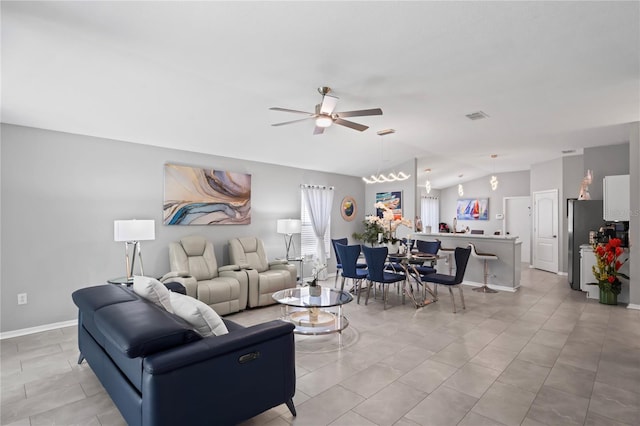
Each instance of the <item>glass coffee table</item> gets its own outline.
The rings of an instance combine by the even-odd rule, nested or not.
[[[318,295],[310,295],[310,287],[297,287],[279,291],[273,294],[273,299],[282,306],[282,319],[292,322],[295,326],[294,333],[306,335],[317,335],[333,333],[340,333],[350,324],[342,312],[343,305],[352,301],[353,297],[347,292],[332,288],[322,287],[318,291]]]

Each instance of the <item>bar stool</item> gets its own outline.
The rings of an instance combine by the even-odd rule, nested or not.
[[[453,265],[453,260],[452,256],[454,255],[455,249],[456,248],[447,248],[440,246],[439,252],[440,251],[444,252],[447,256],[447,262],[449,266],[449,275],[452,275]]]
[[[475,257],[484,261],[484,285],[481,287],[475,288],[472,290],[487,293],[497,293],[497,291],[488,287],[487,284],[487,279],[489,274],[488,271],[488,260],[497,260],[498,256],[494,254],[486,253],[481,253],[477,252],[474,244],[468,243],[472,250],[470,254]]]

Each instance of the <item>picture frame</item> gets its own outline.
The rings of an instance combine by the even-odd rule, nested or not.
[[[489,202],[489,198],[475,198],[471,199],[467,198],[467,199],[457,199],[456,218],[459,220],[489,220],[489,210],[488,206]]]
[[[345,221],[349,222],[354,220],[357,214],[357,204],[355,200],[352,196],[345,196],[342,201],[340,207],[340,212],[342,217]]]
[[[163,225],[247,225],[251,223],[251,174],[166,163],[164,167],[164,188]]]
[[[394,219],[401,219],[403,206],[402,201],[402,191],[390,191],[388,192],[382,192],[376,193],[376,204],[380,202],[384,204],[388,208],[393,211]],[[382,209],[376,209],[376,213],[378,217],[382,217]]]

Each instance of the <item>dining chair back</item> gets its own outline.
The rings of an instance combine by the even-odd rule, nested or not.
[[[353,280],[354,288],[358,295],[357,302],[358,304],[360,297],[362,280],[366,279],[368,273],[366,269],[359,268],[357,261],[360,255],[361,251],[360,245],[348,245],[336,244],[335,248],[342,261],[342,275],[341,290],[344,291],[344,285],[347,278]]]
[[[388,252],[388,248],[384,246],[380,247],[372,247],[364,246],[362,247],[368,268],[368,273],[367,277],[368,283],[368,289],[365,304],[368,304],[369,294],[374,283],[378,283],[383,285],[383,297],[384,309],[386,309],[389,290],[387,285],[404,281],[407,277],[403,274],[393,273],[385,270],[385,264],[387,260]]]
[[[344,245],[348,245],[348,239],[346,238],[331,239],[333,249],[336,256],[336,271],[334,283],[334,288],[337,284],[337,280],[339,275],[339,271],[343,268],[343,263],[342,258],[336,247],[337,244]],[[366,263],[356,262],[356,267],[362,269],[366,269],[367,267]]]
[[[455,300],[452,289],[454,288],[458,288],[463,309],[466,309],[462,287],[460,286],[463,280],[468,262],[471,252],[471,247],[462,248],[460,247],[456,247],[454,253],[456,267],[456,271],[455,275],[449,275],[434,273],[423,277],[423,282],[432,282],[435,286],[435,293],[437,298],[437,285],[444,285],[448,287],[451,296],[453,307],[453,312],[456,313]]]
[[[430,254],[436,256],[441,246],[441,240],[430,241],[420,240],[416,240],[416,247],[419,253],[423,253]],[[415,266],[416,271],[422,276],[429,274],[436,273],[436,269],[432,266],[424,265]]]
[[[335,239],[331,239],[332,247],[333,247],[336,258],[336,270],[334,283],[334,287],[336,287],[339,274],[339,273],[342,268],[342,264],[340,255],[336,247],[337,244],[346,245],[348,244],[348,239],[346,238],[339,238]]]

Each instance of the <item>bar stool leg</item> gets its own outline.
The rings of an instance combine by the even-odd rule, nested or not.
[[[485,293],[497,293],[497,290],[490,289],[487,285],[487,279],[489,274],[488,271],[488,260],[484,258],[484,285],[481,287],[475,288],[472,290]]]

